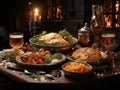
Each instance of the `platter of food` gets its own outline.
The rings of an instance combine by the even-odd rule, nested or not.
[[[77,62],[88,63],[92,64],[97,63],[99,63],[99,61],[104,60],[108,57],[107,56],[104,52],[102,52],[97,49],[90,47],[81,47],[83,48],[79,48],[74,51],[66,56],[68,60],[74,61]]]
[[[74,37],[65,29],[63,30],[58,31],[60,32],[52,32],[48,33],[45,31],[44,31],[41,33],[30,38],[29,41],[32,47],[36,50],[40,49],[38,48],[43,48],[49,50],[53,52],[60,52],[65,51],[71,49],[74,45],[78,43],[78,40]]]
[[[21,67],[34,68],[32,67],[42,69],[52,67],[50,66],[55,66],[61,64],[66,60],[66,56],[64,54],[60,53],[54,53],[54,54],[47,50],[45,50],[42,48],[38,51],[33,52],[29,53],[25,53],[21,55],[19,55],[16,57],[16,61],[18,65],[23,66]]]

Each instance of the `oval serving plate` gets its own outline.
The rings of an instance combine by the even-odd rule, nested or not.
[[[35,37],[33,37],[29,39],[29,41],[32,47],[36,50],[40,49],[38,48],[43,48],[47,50],[49,50],[53,52],[63,52],[70,49],[75,45],[79,42],[78,41],[77,39],[73,37],[73,38],[75,42],[71,44],[65,45],[61,45],[47,44],[39,44],[32,42],[32,39]]]
[[[98,60],[89,61],[85,60],[84,61],[82,60],[77,60],[73,58],[75,57],[72,57],[72,53],[68,54],[66,57],[68,60],[78,62],[84,63],[95,64],[99,64],[99,63],[107,58],[107,55],[103,52],[101,52],[102,57]]]
[[[21,56],[17,56],[16,59],[18,65],[29,68],[33,68],[44,69],[50,69],[50,67],[53,68],[58,65],[62,64],[66,59],[66,57],[63,53],[62,56],[62,58],[57,62],[51,63],[37,64],[30,64],[26,63],[21,60]]]

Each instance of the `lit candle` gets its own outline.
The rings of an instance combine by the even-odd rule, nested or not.
[[[36,23],[39,15],[39,10],[36,8],[35,7],[34,14],[34,20]]]
[[[116,1],[116,6],[115,4],[116,8],[116,12],[120,11],[119,10],[119,5],[120,7],[119,2],[120,1]]]
[[[107,21],[107,27],[110,28],[111,26],[111,22],[109,21]]]

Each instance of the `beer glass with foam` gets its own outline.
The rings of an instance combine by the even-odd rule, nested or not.
[[[101,35],[101,42],[102,44],[106,49],[105,53],[108,55],[108,60],[112,61],[113,62],[109,62],[111,63],[113,68],[115,68],[114,57],[114,51],[113,53],[110,49],[113,45],[114,47],[115,41],[115,33],[113,31],[109,31],[105,30]],[[111,60],[111,59],[112,59],[113,60]]]
[[[19,53],[19,48],[21,48],[22,47],[24,43],[24,40],[23,36],[24,36],[22,32],[13,32],[9,34],[9,43],[11,47],[15,49],[15,52],[17,56]]]

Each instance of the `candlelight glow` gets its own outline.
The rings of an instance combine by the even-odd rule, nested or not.
[[[110,15],[104,15],[105,19],[106,26],[107,28],[111,28],[112,26],[112,16]]]
[[[107,21],[107,27],[110,28],[111,28],[111,21]]]
[[[38,8],[35,8],[34,13],[35,16],[38,16],[39,15],[39,11]]]
[[[115,4],[116,8],[116,12],[120,11],[119,10],[119,1],[116,1],[116,6]]]
[[[34,20],[35,22],[39,22],[41,20],[41,16],[40,12],[38,8],[35,8],[34,11]]]

